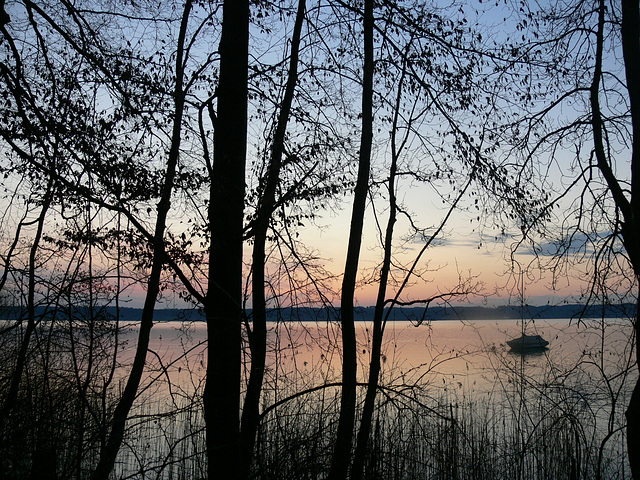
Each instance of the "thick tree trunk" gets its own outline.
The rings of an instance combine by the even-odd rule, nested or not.
[[[640,377],[639,377],[634,388],[629,404],[626,411],[627,429],[627,441],[628,455],[633,479],[640,479]],[[634,329],[636,352],[636,363],[640,369],[640,353],[639,349],[640,333],[640,303],[638,303],[634,325]]]
[[[243,225],[247,126],[247,93],[249,4],[247,0],[225,0],[223,8],[223,22],[220,46],[220,72],[217,114],[214,137],[214,160],[212,166],[209,213],[211,240],[209,255],[208,291],[204,306],[207,320],[208,344],[207,377],[203,400],[206,425],[206,443],[209,478],[232,479],[241,477],[240,401],[241,379],[242,272]]]
[[[175,110],[171,143],[164,183],[159,203],[153,242],[153,261],[141,318],[135,357],[124,390],[116,407],[111,424],[111,429],[106,444],[101,453],[99,462],[92,476],[92,480],[107,480],[113,467],[124,436],[125,426],[131,408],[135,399],[145,366],[151,329],[153,324],[153,315],[159,288],[164,256],[164,236],[179,154],[182,118],[184,109],[183,74],[183,57],[186,32],[192,1],[187,0],[184,7],[178,42],[176,61]]]
[[[595,72],[591,93],[592,119],[595,149],[599,168],[607,182],[617,207],[622,214],[622,239],[636,277],[636,281],[640,281],[640,168],[639,164],[640,154],[640,65],[638,61],[640,54],[640,2],[636,0],[622,0],[622,20],[621,29],[623,54],[632,126],[631,187],[631,200],[627,200],[622,188],[615,178],[611,166],[606,160],[598,98],[600,81],[602,74],[602,64],[604,33],[604,18],[605,6],[603,0],[600,3]],[[640,478],[640,378],[636,384],[626,412],[627,424],[627,440],[628,456],[633,478]],[[634,329],[637,365],[640,370],[640,355],[638,342],[640,338],[640,304],[634,322]]]
[[[633,135],[631,169],[632,174],[631,185],[631,207],[633,216],[634,240],[632,251],[628,253],[631,256],[636,275],[640,277],[640,171],[640,64],[638,60],[640,56],[640,0],[622,0],[622,25],[621,30],[622,36],[623,56],[625,63],[626,82],[629,95],[629,103],[632,122],[632,131]]]
[[[364,23],[364,56],[362,106],[362,129],[358,173],[354,196],[346,261],[341,296],[342,352],[343,357],[342,374],[342,393],[339,419],[335,445],[328,480],[346,479],[351,458],[355,414],[357,371],[356,342],[354,319],[354,295],[362,236],[370,170],[372,138],[373,64],[373,0],[365,0]]]
[[[306,0],[299,0],[293,35],[291,41],[291,53],[287,83],[279,114],[273,141],[271,157],[256,217],[255,233],[252,257],[252,271],[253,329],[250,335],[251,361],[250,375],[242,413],[241,426],[243,479],[249,477],[256,435],[260,419],[259,410],[259,402],[262,389],[266,356],[266,342],[267,332],[265,286],[265,251],[268,228],[275,204],[275,195],[281,169],[285,135],[297,79],[298,57],[302,27],[305,14]]]

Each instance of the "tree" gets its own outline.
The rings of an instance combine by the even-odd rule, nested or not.
[[[207,430],[207,453],[210,479],[218,476],[231,479],[240,477],[241,445],[239,415],[241,380],[242,279],[243,264],[242,260],[247,124],[247,90],[249,23],[249,1],[225,0],[223,8],[223,23],[220,44],[220,79],[217,89],[218,103],[214,136],[214,158],[212,166],[208,216],[210,233],[208,291],[204,306],[207,319],[208,343],[207,378],[203,401]]]
[[[51,207],[52,199],[53,182],[49,181],[40,212],[36,220],[37,229],[29,250],[26,306],[27,312],[27,324],[17,352],[14,371],[10,375],[10,385],[2,404],[0,412],[0,446],[4,449],[6,441],[5,433],[10,415],[16,406],[21,383],[28,360],[28,352],[30,348],[30,343],[35,332],[38,322],[36,315],[36,292],[37,286],[36,282],[37,262],[37,257],[41,244],[45,222],[49,208]]]
[[[638,300],[640,253],[638,249],[640,201],[640,170],[637,165],[640,125],[640,78],[636,59],[640,52],[639,15],[638,1],[619,2],[593,1],[560,3],[537,9],[525,2],[516,27],[522,39],[501,47],[500,56],[504,62],[498,70],[512,80],[511,90],[522,103],[509,128],[511,140],[505,138],[507,145],[514,140],[524,169],[531,169],[540,173],[538,181],[555,194],[545,201],[547,214],[560,206],[564,212],[553,216],[557,221],[546,227],[539,217],[524,217],[521,226],[523,238],[518,247],[528,238],[538,256],[533,260],[553,272],[554,282],[569,269],[582,264],[590,279],[584,297],[586,303]],[[633,476],[640,477],[640,384],[636,384],[627,409],[627,442],[629,459]],[[537,244],[536,237],[556,238],[556,249]],[[637,364],[638,322],[637,313],[633,323]]]
[[[265,290],[265,251],[269,224],[276,206],[276,192],[282,167],[287,123],[290,117],[292,103],[296,86],[301,33],[305,14],[306,0],[299,0],[291,43],[291,49],[286,87],[281,104],[271,149],[271,154],[266,177],[259,199],[253,227],[252,272],[252,299],[253,329],[248,332],[251,352],[251,370],[242,411],[241,432],[243,449],[242,454],[243,477],[248,478],[254,450],[255,438],[259,423],[259,405],[264,373],[267,342],[267,320]]]
[[[602,75],[603,51],[606,7],[604,1],[600,0],[598,7],[598,22],[597,26],[595,67],[590,92],[594,148],[597,166],[613,199],[619,218],[615,230],[619,232],[633,270],[639,294],[636,298],[638,309],[633,323],[636,349],[636,362],[640,371],[640,355],[638,347],[640,338],[640,260],[640,170],[638,163],[640,156],[640,67],[637,62],[640,55],[640,4],[636,1],[622,0],[621,32],[623,57],[625,70],[625,85],[627,90],[631,131],[630,188],[614,174],[610,145],[600,106],[600,96],[603,82]],[[627,445],[632,474],[636,478],[640,477],[640,378],[638,378],[626,412],[627,424]]]
[[[465,11],[414,2],[355,3],[334,0],[308,6],[304,0],[289,4],[252,4],[226,1],[220,14],[218,4],[153,5],[146,3],[115,9],[91,2],[42,4],[24,0],[0,18],[2,39],[0,135],[9,155],[2,166],[14,179],[25,173],[43,213],[66,227],[50,241],[66,252],[78,252],[77,272],[57,290],[69,309],[78,298],[94,307],[98,248],[113,253],[119,292],[120,272],[126,269],[143,278],[147,289],[135,359],[113,417],[103,416],[101,458],[94,477],[105,479],[113,468],[144,373],[156,299],[170,283],[182,297],[205,310],[209,343],[204,406],[210,476],[249,477],[259,429],[267,344],[267,310],[283,300],[332,302],[324,288],[332,278],[298,247],[297,233],[354,188],[349,244],[341,291],[344,360],[340,417],[329,477],[361,476],[376,406],[385,318],[395,306],[423,304],[425,313],[432,301],[477,292],[471,281],[429,298],[411,296],[406,289],[419,275],[425,254],[454,213],[467,209],[478,223],[483,216],[502,220],[517,216],[523,231],[533,228],[548,214],[547,201],[526,183],[534,174],[509,160],[499,163],[497,138],[516,128],[497,119],[513,105],[504,99],[518,87],[501,85],[504,78],[518,78],[512,63],[526,69],[533,63],[503,45],[483,49],[481,32],[469,28]],[[378,284],[368,382],[354,451],[358,395],[354,314],[356,289],[365,281]],[[93,415],[90,404],[93,363],[83,369],[80,322],[68,321],[81,418]],[[407,187],[435,191],[434,203],[442,202],[441,217],[418,218],[396,193]],[[366,232],[364,221],[369,212],[375,217],[381,261],[366,278],[359,259]],[[25,224],[19,222],[2,261],[6,265],[0,286],[10,281],[7,269],[17,257],[14,246]],[[247,167],[248,125],[257,135],[249,137],[257,152],[250,171]],[[251,268],[243,266],[242,247],[252,242]],[[250,21],[257,29],[250,55],[248,39]],[[94,310],[88,310],[89,331],[99,323]],[[243,276],[251,271],[252,290],[243,291]],[[82,432],[75,447],[80,470]],[[293,23],[293,33],[277,37],[272,29],[284,32]],[[92,213],[111,216],[102,226]],[[209,128],[213,133],[213,157],[209,156]],[[400,250],[420,244],[415,255]],[[249,298],[253,301],[252,318],[247,313]],[[551,75],[560,69],[547,61]],[[295,23],[283,21],[295,11]],[[131,38],[136,31],[154,34]],[[221,26],[220,48],[214,45]]]
[[[185,93],[183,86],[184,77],[185,45],[186,32],[192,5],[191,0],[186,0],[182,16],[175,63],[176,82],[174,95],[175,105],[171,142],[160,200],[157,207],[158,211],[153,239],[153,257],[144,306],[142,311],[135,358],[125,388],[115,409],[109,437],[93,475],[94,480],[107,479],[111,472],[123,439],[126,422],[137,392],[145,365],[148,349],[150,332],[153,325],[153,314],[160,287],[160,279],[165,260],[165,233],[167,218],[170,207],[174,180],[177,168],[182,132],[182,119],[184,111]]]
[[[368,196],[373,128],[373,0],[366,0],[364,6],[363,25],[364,57],[362,79],[362,125],[357,179],[354,194],[345,267],[341,292],[340,315],[342,330],[342,390],[340,414],[329,479],[337,479],[346,478],[350,461],[355,418],[357,373],[356,342],[354,319],[354,298],[367,196]]]
[[[174,92],[164,91],[164,72],[153,61],[156,51],[148,58],[131,48],[131,38],[124,46],[96,33],[96,22],[104,29],[111,25],[108,20],[120,15],[127,20],[155,23],[158,19],[129,16],[124,12],[95,11],[66,4],[60,9],[24,1],[24,11],[2,26],[6,60],[15,64],[13,69],[3,62],[2,71],[7,101],[3,113],[2,136],[16,158],[23,162],[18,168],[34,176],[43,175],[55,182],[64,206],[66,201],[91,203],[118,213],[118,231],[121,213],[134,225],[144,241],[137,257],[133,251],[140,246],[132,242],[132,255],[143,269],[147,258],[151,270],[136,355],[125,390],[115,411],[108,438],[101,453],[101,458],[93,476],[106,479],[112,469],[124,434],[125,425],[144,369],[154,308],[166,259],[165,237],[167,217],[178,165],[186,95],[192,81],[185,86],[185,67],[190,46],[186,45],[187,28],[192,2],[186,1],[182,15],[176,50]],[[147,162],[163,147],[145,141],[157,137],[166,115],[172,117],[166,168],[154,172]],[[147,231],[138,215],[140,205],[159,198],[154,234]],[[15,24],[18,32],[23,24],[30,28],[26,40],[9,29]],[[39,54],[43,61],[33,65],[22,57]],[[166,98],[173,98],[173,112],[166,108]],[[88,260],[90,269],[93,256],[90,250]],[[90,230],[88,244],[94,241]],[[144,245],[151,247],[151,253],[145,251]],[[121,259],[118,248],[118,272]],[[70,235],[83,235],[73,230]]]
[[[358,479],[362,473],[366,448],[368,444],[380,370],[380,349],[383,339],[385,319],[395,305],[424,304],[426,310],[433,301],[478,293],[479,287],[472,279],[462,280],[460,284],[431,298],[404,300],[405,288],[417,273],[416,269],[425,251],[440,234],[455,211],[462,209],[468,193],[477,198],[473,204],[480,211],[478,197],[484,197],[483,215],[490,216],[493,209],[499,211],[501,201],[506,207],[502,211],[531,214],[540,208],[541,203],[533,198],[534,189],[526,190],[524,178],[515,179],[509,169],[496,163],[493,157],[493,146],[486,126],[469,112],[487,119],[493,112],[492,104],[482,105],[477,96],[482,84],[475,79],[481,69],[481,56],[477,49],[477,39],[482,36],[465,26],[467,19],[452,20],[429,6],[406,5],[399,2],[385,5],[371,27],[379,37],[380,57],[375,59],[377,76],[374,83],[381,91],[374,90],[373,95],[380,98],[375,105],[382,119],[377,125],[390,126],[390,165],[384,178],[369,180],[370,196],[374,185],[386,185],[389,197],[388,215],[386,232],[379,227],[383,260],[373,278],[378,287],[373,329],[369,378],[351,476]],[[440,221],[428,218],[436,225],[429,229],[419,229],[417,220],[409,214],[406,207],[397,203],[394,190],[400,179],[438,190],[441,182],[443,203],[448,205]],[[418,254],[407,262],[391,256],[394,246],[394,227],[398,215],[407,219],[411,234],[424,243]],[[356,341],[343,331],[344,362],[356,363],[347,354]],[[342,401],[345,402],[345,389],[355,385],[355,372],[351,384],[351,370],[345,370]],[[342,460],[350,455],[350,450],[345,443],[338,443],[336,457]],[[397,167],[404,147],[419,160],[404,160],[402,167]],[[343,299],[349,297],[348,270],[346,267],[342,291]],[[366,18],[365,13],[340,1],[341,7]],[[427,126],[436,117],[440,122],[441,128],[436,133]],[[391,284],[397,285],[391,299],[386,298]],[[396,144],[400,128],[404,131],[400,147]],[[332,472],[337,470],[334,457]],[[343,303],[341,311],[349,312]],[[340,417],[347,411],[343,405]],[[338,441],[344,438],[339,430]],[[361,146],[360,154],[368,151]],[[362,114],[363,123],[368,117]]]

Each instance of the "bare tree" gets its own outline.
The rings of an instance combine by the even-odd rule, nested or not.
[[[626,78],[625,83],[628,94],[631,129],[631,156],[630,165],[631,177],[629,186],[614,174],[610,146],[600,107],[600,98],[602,86],[603,52],[606,6],[604,0],[598,2],[598,21],[597,25],[595,66],[590,91],[591,119],[597,167],[605,180],[616,209],[620,214],[616,228],[619,232],[635,276],[637,287],[640,293],[640,171],[638,164],[640,157],[640,67],[637,60],[640,55],[640,9],[638,2],[623,0],[621,25],[622,47]],[[636,383],[626,412],[627,422],[627,443],[629,459],[633,477],[640,477],[640,377]],[[640,309],[639,294],[636,298],[638,309],[633,323],[636,349],[636,362],[640,371],[640,351],[638,347],[640,339]]]
[[[165,112],[157,98],[164,96],[158,71],[152,74],[153,64],[136,56],[131,49],[117,44],[112,45],[94,29],[97,21],[102,27],[119,14],[133,22],[137,20],[120,12],[93,11],[61,2],[60,10],[28,1],[23,4],[24,16],[16,15],[2,27],[4,45],[16,68],[2,64],[4,84],[14,103],[17,121],[11,118],[12,108],[4,109],[2,136],[17,158],[24,162],[23,169],[33,175],[44,175],[56,181],[59,190],[71,198],[78,198],[126,215],[151,248],[147,297],[143,311],[135,360],[126,387],[115,411],[108,438],[101,453],[101,458],[94,474],[95,478],[105,478],[110,474],[123,438],[125,426],[144,369],[153,314],[165,260],[165,232],[179,156],[187,87],[184,86],[186,60],[188,56],[187,28],[192,2],[185,2],[176,49],[172,120],[166,168],[159,178],[131,160],[139,157],[142,150],[152,153],[158,147],[135,143],[135,138],[142,139],[154,128],[152,118]],[[144,228],[137,214],[135,203],[156,197],[160,199],[153,235]],[[21,49],[16,43],[26,41],[10,29],[14,21],[28,25],[36,47]],[[21,57],[39,48],[43,59],[40,71]],[[132,138],[119,142],[117,132],[133,118]],[[112,92],[115,106],[111,112],[96,100],[106,92]],[[36,139],[38,149],[24,147],[31,138]],[[91,65],[94,74],[88,75],[84,65]],[[54,162],[42,162],[49,155],[55,155]],[[48,92],[53,101],[41,96],[39,92]],[[45,142],[53,138],[53,149]],[[88,261],[91,266],[92,256],[90,251]],[[145,109],[159,107],[155,112]],[[66,63],[60,59],[73,58]],[[157,19],[145,18],[152,23]],[[155,184],[149,179],[160,180]]]
[[[356,348],[356,337],[354,321],[354,299],[367,196],[368,196],[373,128],[373,0],[366,0],[363,19],[364,60],[362,78],[362,125],[358,166],[358,174],[354,194],[345,267],[341,292],[340,316],[342,329],[342,392],[340,414],[331,467],[328,478],[334,480],[346,478],[350,462],[355,419],[357,371]]]
[[[297,79],[300,40],[305,13],[306,1],[300,0],[298,4],[295,23],[291,41],[291,48],[287,81],[272,142],[271,155],[264,184],[255,217],[252,256],[252,304],[253,328],[249,333],[251,356],[251,369],[242,412],[241,429],[243,448],[242,457],[243,477],[248,477],[253,457],[256,432],[259,424],[259,405],[264,373],[267,342],[267,320],[265,290],[265,251],[269,224],[276,205],[276,194],[283,160],[286,128],[290,115]]]
[[[208,291],[204,307],[207,318],[208,340],[207,380],[204,395],[204,409],[207,426],[207,450],[209,477],[240,478],[241,446],[239,412],[241,384],[242,275],[243,267],[242,259],[247,121],[247,95],[249,16],[249,1],[225,0],[223,8],[223,23],[220,44],[220,78],[218,86],[218,103],[214,136],[214,159],[212,164],[209,209],[210,235]]]
[[[639,10],[637,2],[596,1],[562,2],[552,6],[536,6],[525,2],[515,25],[521,38],[501,47],[494,58],[496,69],[504,79],[510,78],[514,97],[522,102],[511,122],[505,122],[503,141],[515,147],[508,152],[520,161],[522,171],[536,172],[539,184],[554,194],[543,198],[545,206],[539,216],[520,216],[520,227],[524,237],[533,243],[534,263],[553,272],[553,284],[577,266],[586,271],[589,281],[585,288],[584,302],[638,301],[640,253],[638,249],[639,227],[638,222],[639,204],[638,134],[640,126],[640,83],[636,59],[640,51]],[[640,425],[638,421],[640,405],[640,386],[636,384],[627,411],[627,436],[629,460],[634,477],[640,475]],[[637,313],[633,326],[636,347],[638,339]],[[557,220],[546,226],[542,220]]]
[[[174,180],[178,163],[185,98],[185,92],[183,88],[186,32],[192,5],[191,0],[186,0],[183,11],[175,63],[176,82],[174,95],[175,103],[171,141],[171,147],[168,153],[166,170],[156,220],[153,244],[153,258],[144,306],[141,317],[135,358],[125,388],[115,409],[109,437],[92,477],[96,480],[101,479],[106,480],[111,472],[123,439],[127,419],[135,398],[145,365],[148,349],[150,332],[153,325],[153,314],[160,286],[160,279],[165,259],[165,248],[164,239],[167,217],[170,207]]]

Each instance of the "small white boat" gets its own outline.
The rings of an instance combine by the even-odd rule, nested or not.
[[[539,335],[530,335],[522,334],[522,336],[518,338],[510,340],[506,342],[512,351],[525,353],[528,352],[540,351],[546,349],[549,344],[549,342],[545,340]]]
[[[525,288],[524,277],[524,273],[519,263],[520,273],[520,285],[519,287],[522,324],[522,332],[521,337],[506,341],[512,352],[523,353],[521,354],[540,352],[546,350],[549,343],[539,335],[528,335],[525,333],[527,325],[525,306],[525,301],[524,292]],[[533,318],[530,322],[533,323]]]

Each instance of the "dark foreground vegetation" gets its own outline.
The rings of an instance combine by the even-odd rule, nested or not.
[[[503,346],[489,345],[477,355],[491,366],[480,376],[438,376],[438,366],[455,359],[461,352],[444,355],[423,371],[403,365],[387,365],[381,378],[363,470],[365,479],[607,479],[628,479],[630,474],[625,450],[624,409],[634,382],[634,365],[618,360],[627,357],[630,346],[624,343],[623,322],[590,321],[583,332],[603,339],[601,344],[592,340],[592,349],[571,356],[571,361],[556,363],[543,351],[532,356],[506,353]],[[116,331],[113,319],[94,318],[92,327],[87,318],[75,317],[72,332],[64,322],[42,323],[35,333],[37,340],[28,356],[26,381],[21,385],[13,411],[3,426],[2,463],[3,479],[33,478],[70,479],[88,478],[99,460],[99,452],[130,361],[116,362]],[[204,377],[202,346],[188,340],[191,328],[185,323],[183,355],[153,358],[129,421],[113,472],[113,478],[204,479],[208,473],[201,399]],[[328,474],[340,407],[339,371],[319,361],[318,365],[295,365],[294,349],[282,343],[279,355],[268,364],[250,479],[320,479]],[[2,331],[2,375],[6,378],[19,345],[20,329]],[[308,343],[316,343],[327,356],[339,349],[320,325],[307,333]],[[357,412],[361,412],[366,384],[358,386]],[[130,346],[121,344],[119,358],[131,358]],[[286,333],[292,326],[280,325],[286,342],[299,342]],[[617,351],[617,359],[606,352]],[[124,330],[118,336],[132,335]]]

